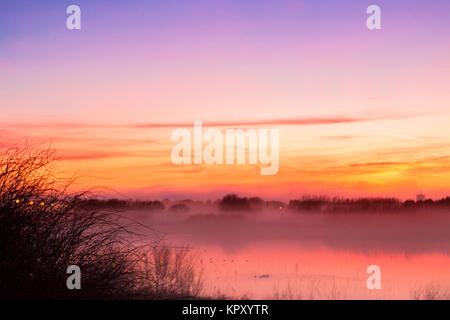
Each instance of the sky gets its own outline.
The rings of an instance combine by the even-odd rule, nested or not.
[[[354,196],[390,196],[410,198],[421,192],[430,197],[450,196],[450,132],[447,127],[450,122],[450,3],[446,0],[426,1],[382,0],[360,1],[243,0],[91,1],[26,1],[3,1],[0,5],[0,143],[5,146],[22,141],[51,144],[61,157],[59,164],[61,172],[80,176],[78,187],[104,186],[130,197],[176,197],[213,198],[228,192],[285,199],[307,194]],[[171,132],[180,127],[192,130],[194,119],[223,131],[229,127],[258,128],[276,128],[280,130],[280,167],[277,175],[261,176],[256,165],[176,165],[171,162]],[[81,30],[68,30],[66,9],[71,3],[81,7]],[[376,3],[381,9],[381,30],[368,30],[366,7]]]

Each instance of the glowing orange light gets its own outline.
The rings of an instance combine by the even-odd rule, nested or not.
[[[18,204],[20,203],[20,200],[16,199],[18,200],[15,200],[15,203]]]
[[[32,201],[30,201],[29,204],[32,205],[35,203]]]
[[[44,202],[41,202],[40,205],[43,206],[44,206]]]

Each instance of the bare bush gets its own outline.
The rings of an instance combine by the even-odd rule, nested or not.
[[[88,207],[85,200],[90,192],[68,193],[68,187],[72,181],[57,179],[54,175],[53,161],[55,156],[52,150],[29,146],[21,147],[16,146],[2,151],[0,158],[0,299],[126,299],[159,298],[182,296],[189,296],[199,293],[194,284],[195,271],[184,250],[179,252],[163,246],[155,237],[148,238],[151,229],[126,220],[115,211]],[[66,286],[66,268],[74,264],[81,268],[82,290],[68,290]],[[161,278],[157,282],[148,281],[148,274],[154,274]],[[150,254],[153,258],[152,264],[146,263],[144,257]],[[168,284],[161,291],[160,282]],[[161,265],[168,270],[161,274]]]
[[[201,274],[198,272],[195,257],[188,248],[184,247],[180,248],[171,248],[164,246],[155,246],[145,255],[146,269],[146,281],[156,295],[172,298],[188,298],[198,296],[202,288]]]
[[[423,287],[417,287],[411,290],[411,298],[414,300],[446,300],[450,299],[450,291],[444,288],[438,284],[436,283],[431,283]]]

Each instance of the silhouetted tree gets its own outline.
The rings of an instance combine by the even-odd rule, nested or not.
[[[243,198],[239,197],[235,194],[230,194],[223,197],[219,204],[219,208],[224,211],[247,211],[251,209],[251,207],[250,203],[248,199],[244,197]]]

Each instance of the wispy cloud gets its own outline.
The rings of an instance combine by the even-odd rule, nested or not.
[[[109,152],[98,152],[96,153],[91,152],[82,154],[65,155],[61,156],[61,160],[87,160],[98,159],[115,158],[125,156],[127,156],[127,153],[113,152],[107,153]]]
[[[285,125],[297,126],[318,125],[349,123],[393,119],[399,119],[402,117],[394,116],[387,116],[385,117],[316,117],[294,118],[270,119],[255,120],[235,121],[204,121],[203,126],[208,127],[238,127],[255,126],[268,125],[266,126],[276,125],[280,126]],[[192,126],[193,121],[187,122],[155,122],[128,124],[112,124],[73,122],[43,122],[25,123],[3,124],[3,127],[23,129],[60,129],[64,130],[79,129],[100,129],[104,128],[133,129],[160,128],[171,128]]]
[[[320,125],[333,124],[348,123],[380,120],[376,118],[364,117],[308,117],[306,118],[293,118],[275,119],[259,120],[237,121],[210,121],[212,122],[205,121],[202,126],[209,127],[235,127],[258,126],[265,125],[269,126],[282,125],[303,126],[310,125]],[[192,122],[183,122],[181,123],[146,123],[135,125],[134,128],[154,128],[177,127],[181,127],[192,126]]]
[[[350,164],[350,167],[364,167],[379,166],[377,167],[386,166],[393,166],[404,165],[408,165],[408,163],[406,162],[369,162],[367,163],[358,163]]]
[[[324,139],[339,140],[350,140],[355,139],[366,138],[369,136],[363,135],[337,135],[333,136],[322,136],[320,137]]]

